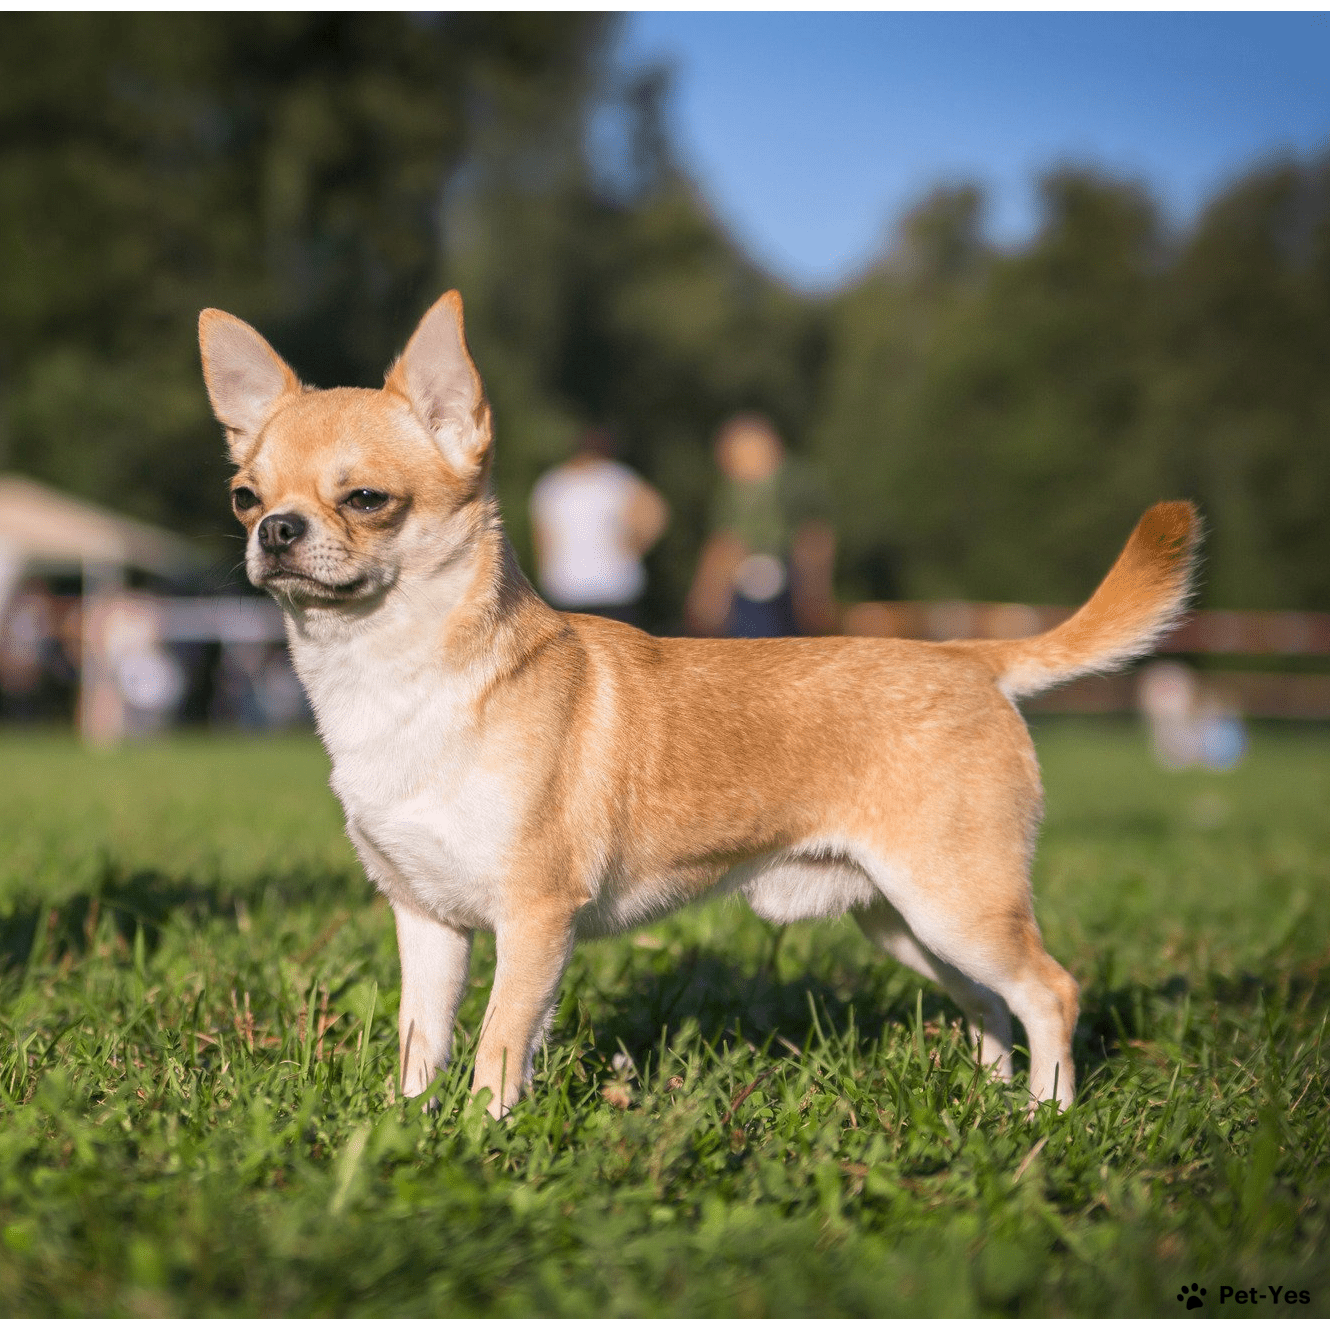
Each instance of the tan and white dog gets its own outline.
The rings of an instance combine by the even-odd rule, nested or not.
[[[517,566],[491,493],[491,414],[464,340],[461,299],[450,291],[429,310],[380,389],[307,390],[257,331],[226,313],[207,309],[199,319],[204,377],[234,463],[233,506],[247,529],[247,573],[283,606],[294,664],[312,702],[353,845],[395,914],[401,961],[400,1048],[403,1093],[419,1096],[447,1061],[475,928],[496,933],[497,967],[478,1047],[473,1086],[500,1116],[524,1089],[575,940],[618,932],[711,892],[737,891],[772,922],[851,913],[867,935],[900,961],[941,984],[966,1014],[985,1062],[1010,1079],[1013,1012],[1029,1036],[1031,1100],[1071,1103],[1078,985],[1045,951],[1032,911],[1029,867],[1043,800],[1035,753],[1013,699],[1141,655],[1176,618],[1187,594],[1200,524],[1190,503],[1151,507],[1093,598],[1063,625],[1030,640],[930,642],[870,639],[700,640],[655,638],[613,620],[555,612],[539,599]]]

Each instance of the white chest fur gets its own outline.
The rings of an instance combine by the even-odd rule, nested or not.
[[[474,723],[477,686],[465,677],[446,672],[418,640],[398,639],[382,632],[362,632],[323,640],[291,632],[292,656],[315,710],[319,730],[333,763],[331,784],[346,813],[348,832],[371,878],[390,898],[406,897],[436,917],[466,928],[494,928],[499,891],[517,819],[512,781],[489,760]]]

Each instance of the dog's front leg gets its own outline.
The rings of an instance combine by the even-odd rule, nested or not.
[[[439,1068],[444,1067],[449,1059],[454,1022],[465,989],[469,970],[471,932],[442,923],[405,903],[394,902],[401,969],[401,998],[399,1014],[400,1075],[403,1095],[410,1097],[424,1093]]]
[[[574,943],[573,915],[561,905],[543,904],[514,911],[496,929],[497,960],[494,984],[482,1028],[472,1089],[473,1095],[487,1089],[492,1093],[487,1107],[494,1118],[502,1117],[531,1079],[533,1056],[547,1016],[556,998],[558,987]]]

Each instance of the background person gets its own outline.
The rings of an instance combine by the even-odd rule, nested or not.
[[[669,507],[661,495],[635,472],[613,458],[614,438],[606,429],[587,430],[574,457],[540,477],[532,492],[530,503],[539,587],[550,603],[560,610],[604,615],[641,627],[641,599],[647,583],[642,557],[658,541],[669,520]]]
[[[1181,661],[1161,660],[1149,664],[1139,673],[1138,702],[1150,732],[1153,750],[1159,765],[1175,771],[1199,766],[1218,771],[1230,770],[1241,761],[1247,746],[1246,729],[1239,711],[1228,699],[1208,686],[1199,674]]]
[[[712,534],[704,545],[685,606],[685,624],[695,635],[749,637],[834,633],[839,623],[832,586],[835,546],[834,531],[822,517],[819,491],[808,469],[789,456],[770,422],[760,415],[746,414],[729,419],[717,436],[715,455],[721,479],[713,511]]]
[[[26,579],[0,614],[0,716],[6,719],[28,721],[64,718],[72,707],[77,687],[80,632],[77,621],[79,609],[60,602],[41,578],[33,577]]]

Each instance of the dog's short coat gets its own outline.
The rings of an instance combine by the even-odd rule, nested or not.
[[[497,970],[479,1041],[473,1084],[499,1116],[525,1086],[575,939],[618,932],[711,891],[740,891],[760,915],[776,922],[849,913],[889,954],[942,985],[966,1014],[984,1061],[1011,1077],[1011,1012],[1029,1036],[1031,1100],[1071,1103],[1077,984],[1045,951],[1031,909],[1029,867],[1043,800],[1035,755],[1013,699],[1141,655],[1175,619],[1186,598],[1200,524],[1190,503],[1151,507],[1092,600],[1061,626],[1028,640],[932,643],[854,638],[719,641],[655,638],[616,621],[554,612],[529,587],[504,536],[490,485],[491,415],[464,341],[460,297],[450,291],[427,313],[380,390],[308,390],[254,329],[216,309],[200,315],[205,383],[235,464],[234,507],[248,530],[247,573],[283,606],[294,665],[310,696],[355,849],[395,913],[401,960],[400,1050],[403,1092],[419,1096],[447,1060],[475,928],[496,932]]]

